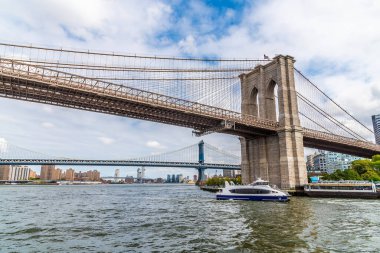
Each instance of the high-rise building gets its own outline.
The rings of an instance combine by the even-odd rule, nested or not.
[[[37,178],[37,173],[35,171],[31,170],[30,169],[29,178],[30,179]]]
[[[235,177],[235,171],[233,170],[223,170],[223,177],[227,177],[231,178]]]
[[[53,180],[52,177],[54,173],[53,171],[55,170],[55,165],[43,165],[41,166],[40,179],[45,180]]]
[[[307,171],[314,171],[314,159],[317,154],[317,153],[309,155],[308,154],[306,161],[306,165]]]
[[[12,166],[8,165],[0,165],[0,180],[9,180],[10,167]]]
[[[197,175],[193,175],[193,181],[196,182],[197,182],[198,178],[198,176]]]
[[[79,181],[100,181],[100,172],[96,170],[89,170],[91,171],[83,172],[79,171],[78,173],[74,173],[74,180]]]
[[[74,181],[75,173],[75,171],[71,168],[70,168],[66,170],[65,175],[65,180],[70,181]]]
[[[120,177],[120,169],[116,169],[115,172],[114,177]]]
[[[374,131],[375,136],[376,144],[379,144],[380,146],[380,114],[376,115],[373,115],[372,118],[373,125]]]
[[[171,183],[175,183],[176,182],[176,178],[175,174],[172,174],[172,176]]]
[[[145,172],[146,170],[144,166],[143,166],[141,170],[141,178],[144,179],[145,177]]]
[[[311,170],[308,171],[324,172],[331,173],[339,169],[341,170],[345,170],[349,168],[352,162],[362,158],[354,156],[338,153],[327,151],[319,150],[319,153],[314,154],[313,157],[313,166]]]
[[[168,173],[166,182],[169,183],[171,182],[171,174],[170,176]]]
[[[20,181],[29,180],[30,168],[27,166],[19,166],[1,165],[0,168],[0,180],[16,181]]]

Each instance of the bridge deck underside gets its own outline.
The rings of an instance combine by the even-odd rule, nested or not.
[[[146,103],[94,92],[59,86],[18,77],[12,77],[0,74],[0,96],[10,98],[54,105],[97,112],[146,120],[190,128],[203,131],[220,125],[224,118],[189,112],[184,110],[161,106],[153,103]],[[248,126],[244,124],[235,123],[235,130],[230,134],[241,135],[251,135],[252,133],[260,135],[265,135],[276,132],[270,129]]]
[[[340,143],[335,141],[323,139],[324,138],[317,139],[314,137],[309,137],[306,133],[303,138],[304,147],[319,149],[324,150],[341,153],[357,156],[367,158],[371,158],[372,156],[380,153],[380,150],[376,150],[369,148],[364,147],[359,145],[355,145],[355,143]]]
[[[6,74],[0,72],[0,96],[22,100],[55,105],[128,117],[185,127],[207,132],[207,130],[220,126],[223,121],[231,119],[222,115],[212,114],[199,111],[190,111],[175,105],[164,105],[159,102],[149,102],[138,97],[133,98],[114,96],[110,94],[98,92],[90,89],[78,89],[56,83],[52,83],[42,78],[29,78],[15,74],[14,75]],[[371,157],[372,155],[380,153],[380,146],[339,136],[334,136],[313,130],[304,129],[304,147],[318,148],[365,157]],[[276,134],[277,128],[269,124],[257,122],[245,123],[243,119],[232,119],[234,123],[234,127],[230,129],[221,129],[219,132],[251,138],[254,138],[259,135],[271,135]]]

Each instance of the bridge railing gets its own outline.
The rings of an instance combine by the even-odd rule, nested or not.
[[[303,132],[304,136],[316,138],[314,139],[320,139],[337,143],[345,144],[347,145],[354,146],[366,149],[377,150],[380,154],[380,146],[370,142],[367,142],[356,139],[351,138],[323,132],[315,130],[304,128],[303,127]]]
[[[3,75],[7,75],[11,77],[18,77],[47,83],[54,85],[72,88],[88,92],[92,92],[104,95],[105,94],[111,96],[141,102],[139,103],[153,104],[164,107],[206,116],[210,116],[222,120],[227,120],[247,125],[252,126],[275,130],[278,126],[278,122],[270,120],[258,118],[254,116],[241,114],[241,113],[186,100],[168,96],[143,90],[126,86],[103,81],[92,78],[77,75],[34,65],[17,60],[4,58],[0,58],[0,71]]]

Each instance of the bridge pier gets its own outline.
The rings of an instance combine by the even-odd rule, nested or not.
[[[205,169],[207,169],[203,167],[199,167],[198,169],[197,167],[198,173],[198,179],[196,183],[197,185],[201,185],[205,180]]]
[[[250,183],[260,177],[267,180],[283,189],[292,189],[301,187],[307,183],[306,165],[304,159],[303,135],[298,113],[297,96],[294,79],[294,59],[289,56],[281,56],[274,57],[273,61],[263,66],[257,66],[251,73],[240,75],[242,91],[242,113],[262,118],[279,121],[279,129],[275,135],[266,136],[252,135],[252,137],[240,137],[242,157],[242,162],[241,166],[243,183]],[[276,95],[276,87],[278,91]]]

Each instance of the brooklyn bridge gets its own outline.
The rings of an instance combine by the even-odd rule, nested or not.
[[[303,147],[316,148],[364,157],[369,157],[380,152],[380,146],[370,142],[374,132],[335,101],[296,68],[294,58],[286,55],[279,55],[267,60],[245,59],[191,58],[135,55],[31,46],[0,43],[0,97],[16,99],[140,119],[189,128],[198,136],[216,132],[239,136],[241,146],[241,166],[243,182],[247,183],[258,177],[262,177],[285,189],[297,188],[307,183],[307,179]]]

